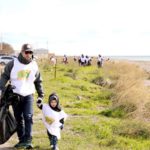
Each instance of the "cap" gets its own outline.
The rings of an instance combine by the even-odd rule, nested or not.
[[[33,51],[33,49],[31,45],[29,44],[23,44],[22,47],[22,51]]]

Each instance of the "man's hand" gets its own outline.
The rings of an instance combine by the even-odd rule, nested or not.
[[[41,109],[42,109],[43,104],[41,103],[43,103],[43,99],[40,97],[38,97],[36,103],[38,108]]]
[[[61,124],[60,128],[62,131],[64,127],[64,118],[62,118],[61,120],[60,118],[60,122],[62,125]]]

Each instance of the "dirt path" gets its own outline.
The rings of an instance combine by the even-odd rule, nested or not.
[[[0,150],[14,150],[13,146],[12,148],[7,142],[6,144],[0,145]]]
[[[0,150],[14,150],[13,146],[14,148],[14,145],[9,143],[11,142],[11,141],[16,138],[17,135],[15,134],[4,144],[0,145]]]

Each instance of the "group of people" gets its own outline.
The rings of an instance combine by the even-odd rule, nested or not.
[[[73,60],[76,61],[74,62],[78,61],[79,66],[90,66],[92,61],[92,57],[91,57],[87,55],[82,54],[81,56],[77,58],[74,56]],[[97,58],[97,64],[98,68],[102,67],[103,65],[104,57],[103,57],[99,54]],[[66,55],[64,55],[63,58],[62,63],[67,64],[68,63],[68,59]]]
[[[90,66],[92,61],[92,57],[88,56],[89,55],[84,55],[82,54],[78,59],[79,66]],[[103,57],[99,54],[97,58],[97,64],[98,68],[102,67],[103,65],[104,57]],[[78,60],[77,59],[76,60],[74,56],[74,61]]]
[[[92,61],[91,57],[87,56],[89,55],[84,56],[83,53],[79,58],[78,60],[79,66],[90,66],[91,65],[91,61]]]
[[[67,117],[67,115],[62,109],[59,104],[59,98],[57,94],[56,93],[52,93],[49,95],[48,102],[44,104],[43,103],[44,96],[44,92],[42,84],[42,78],[38,68],[38,66],[33,56],[33,49],[31,45],[29,44],[23,44],[21,51],[17,58],[15,58],[6,65],[0,79],[0,99],[2,96],[4,91],[7,84],[11,84],[14,88],[13,89],[13,93],[18,96],[17,97],[16,103],[12,103],[12,106],[14,114],[17,124],[17,131],[18,141],[19,141],[14,147],[18,149],[31,149],[33,148],[32,141],[32,137],[33,115],[33,94],[35,93],[35,89],[36,89],[38,96],[36,103],[38,108],[42,110],[43,116],[43,123],[45,126],[47,130],[48,137],[50,141],[50,146],[52,150],[57,150],[57,142],[59,138],[60,140],[60,132],[63,127],[64,122]],[[12,101],[14,100],[13,98]]]
[[[73,60],[75,61],[73,62],[78,62],[79,66],[90,66],[92,61],[92,57],[91,57],[87,55],[82,54],[81,56],[77,57],[74,56]],[[104,57],[103,57],[99,54],[97,58],[97,67],[99,68],[103,67]],[[50,59],[50,64],[51,64],[55,66],[57,62],[57,60],[55,56],[51,56]],[[68,58],[65,54],[62,59],[62,63],[64,64],[68,64]]]

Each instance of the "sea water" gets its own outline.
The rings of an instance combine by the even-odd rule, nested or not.
[[[105,56],[108,58],[116,60],[116,59],[119,60],[127,60],[140,61],[150,61],[150,56]]]

